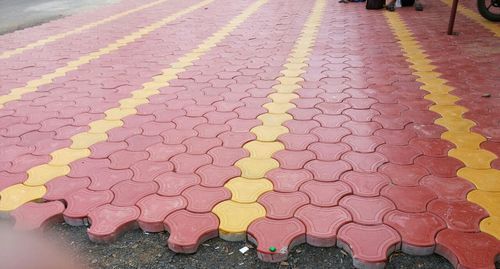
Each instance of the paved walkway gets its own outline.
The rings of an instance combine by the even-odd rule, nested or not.
[[[355,267],[382,268],[389,254],[397,250],[416,255],[439,253],[458,268],[492,268],[500,253],[500,86],[498,66],[500,59],[500,25],[486,22],[473,11],[473,2],[462,4],[456,28],[460,35],[451,37],[444,34],[451,0],[429,3],[424,13],[402,8],[395,13],[365,10],[363,4],[340,4],[335,1],[229,0],[148,1],[126,1],[90,13],[74,16],[0,37],[0,211],[14,216],[17,229],[35,229],[61,219],[72,225],[89,225],[88,237],[95,242],[111,242],[124,231],[138,227],[149,232],[169,231],[168,247],[175,252],[193,253],[204,240],[218,236],[227,240],[250,240],[256,244],[260,259],[273,262],[286,259],[289,248],[305,242],[315,246],[343,248],[353,256]]]

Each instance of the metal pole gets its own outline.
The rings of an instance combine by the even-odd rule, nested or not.
[[[456,14],[459,0],[453,0],[449,22],[448,29],[448,35],[453,35],[453,31]]]

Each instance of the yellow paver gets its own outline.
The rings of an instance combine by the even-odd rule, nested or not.
[[[461,14],[481,25],[485,28],[492,32],[496,37],[500,37],[500,25],[497,23],[489,21],[481,16],[480,14],[470,9],[459,3],[457,11]],[[453,2],[452,0],[440,0],[449,6],[451,7]]]
[[[299,96],[293,93],[301,88],[300,83],[305,80],[299,76],[304,74],[311,51],[316,39],[316,34],[321,22],[326,0],[317,0],[305,24],[299,37],[296,41],[293,50],[288,56],[287,63],[283,65],[283,69],[280,73],[284,75],[276,80],[280,83],[272,87],[275,92],[267,96],[273,101],[264,105],[268,112],[257,117],[262,121],[262,125],[252,128],[251,132],[256,135],[257,140],[249,142],[243,146],[250,152],[250,156],[239,160],[234,165],[242,170],[241,177],[232,178],[225,186],[232,192],[232,199],[218,204],[213,211],[220,218],[219,234],[221,238],[228,240],[245,240],[247,227],[253,220],[265,216],[265,209],[257,201],[258,197],[265,192],[272,190],[272,183],[265,176],[267,172],[279,167],[279,162],[271,158],[273,154],[285,148],[277,139],[281,135],[290,131],[281,124],[293,118],[286,111],[296,107],[291,101]]]
[[[268,125],[263,125],[252,128],[251,132],[254,133],[259,141],[269,142],[276,141],[277,138],[281,135],[289,132],[289,131],[286,127],[282,126]]]
[[[268,142],[256,141],[252,141],[247,143],[243,146],[243,147],[248,150],[250,154],[250,158],[255,159],[267,159],[271,158],[274,153],[276,152],[284,149],[284,145],[282,143],[278,142]]]
[[[74,161],[90,156],[90,150],[86,148],[84,149],[78,148],[80,149],[75,149],[71,147],[72,148],[63,148],[55,151],[50,154],[52,158],[52,159],[49,163],[50,165],[57,166],[64,166]],[[76,143],[83,143],[84,141],[83,139],[82,142],[81,142],[74,137],[71,139],[78,142]]]
[[[275,114],[267,113],[256,117],[260,120],[261,120],[263,125],[270,126],[280,126],[285,122],[294,118],[289,114],[285,113],[281,114]]]
[[[266,212],[263,206],[258,203],[239,203],[231,200],[227,200],[216,205],[212,211],[214,213],[218,216],[224,216],[220,219],[219,232],[219,236],[224,239],[230,241],[239,241],[246,240],[246,232],[247,228],[253,220],[260,218],[265,216]]]
[[[21,205],[28,202],[36,200],[42,197],[46,192],[46,188],[43,186],[38,186],[34,187],[30,186],[26,186],[21,184],[18,184],[5,189],[0,193],[1,204],[0,205],[0,212],[4,212],[11,211],[15,209]]]
[[[231,200],[241,203],[251,203],[256,201],[260,195],[268,191],[273,190],[273,184],[268,180],[263,178],[259,179],[250,179],[242,177],[238,177],[229,182],[224,186],[232,192],[232,196]]]
[[[90,128],[89,133],[96,134],[103,134],[110,130],[114,128],[117,128],[123,126],[123,122],[120,120],[98,120],[89,124]]]
[[[0,54],[0,59],[6,59],[11,57],[22,53],[25,51],[38,47],[43,46],[56,41],[75,34],[81,33],[85,31],[96,27],[103,24],[108,23],[148,8],[156,6],[170,0],[159,0],[139,6],[135,8],[125,11],[97,21],[86,24],[69,31],[49,36],[43,39],[34,42],[22,47],[11,50],[5,51]]]
[[[131,43],[156,30],[178,19],[183,16],[203,7],[214,1],[215,0],[205,0],[166,17],[158,21],[136,31],[110,44],[106,47],[100,49],[94,52],[84,55],[77,59],[69,62],[64,66],[57,69],[51,73],[43,75],[41,78],[29,81],[26,86],[12,89],[6,96],[10,97],[0,97],[0,108],[4,107],[6,102],[20,99],[24,94],[36,91],[38,87],[52,83],[57,78],[65,76],[68,72],[76,70],[81,66],[99,58],[104,55],[111,53],[126,45]]]
[[[497,183],[500,179],[500,171],[495,169],[477,169],[466,167],[457,171],[457,175],[463,178],[466,178],[475,185],[477,189],[482,190],[500,192],[500,184]]]
[[[490,234],[500,239],[500,175],[499,171],[491,167],[491,162],[499,157],[495,154],[480,147],[480,143],[487,140],[481,134],[473,132],[471,128],[476,124],[472,121],[462,117],[468,108],[455,104],[460,98],[449,93],[453,88],[447,85],[447,80],[443,79],[440,73],[432,70],[436,69],[431,60],[398,14],[390,12],[385,12],[386,18],[405,55],[407,61],[416,72],[412,73],[420,78],[416,79],[422,83],[421,89],[430,93],[425,98],[436,103],[428,109],[439,114],[441,118],[436,120],[435,123],[449,129],[440,137],[455,144],[456,148],[449,151],[448,155],[463,162],[466,166],[458,170],[457,175],[475,184],[477,189],[468,194],[467,199],[485,208],[491,216],[486,219],[482,220],[480,227],[482,231]],[[427,59],[428,63],[420,64]]]
[[[27,202],[41,198],[45,193],[45,189],[43,185],[56,177],[67,175],[70,171],[69,164],[76,160],[90,155],[90,150],[80,148],[86,143],[90,148],[89,136],[95,144],[101,139],[95,139],[95,135],[101,134],[105,135],[105,132],[122,125],[116,122],[127,116],[136,113],[136,108],[124,108],[120,107],[110,109],[105,112],[106,116],[103,120],[99,120],[89,123],[89,127],[98,126],[92,129],[92,133],[89,131],[78,134],[72,137],[73,144],[69,148],[64,148],[54,151],[51,155],[53,158],[49,164],[43,164],[32,168],[28,170],[28,178],[23,184],[19,184],[12,186],[0,191],[0,212],[5,211],[10,211],[18,207]],[[206,39],[196,48],[179,59],[179,61],[170,66],[186,65],[190,64],[218,44],[264,4],[269,0],[257,0],[215,33]],[[169,85],[169,81],[177,77],[176,75],[185,70],[176,67],[163,69],[161,74],[154,77],[152,83],[145,83],[141,89],[137,90],[132,93],[133,97],[122,99],[125,100],[134,99],[138,94],[140,99],[149,97],[159,93],[159,89]],[[202,2],[185,10],[183,14],[193,9],[202,7],[213,0]],[[18,189],[24,198],[18,198]],[[124,101],[119,103],[129,105],[131,102]]]
[[[48,164],[43,164],[32,168],[27,171],[28,175],[28,179],[24,183],[24,185],[33,186],[38,186],[43,185],[47,182],[57,177],[67,175],[70,171],[70,167],[67,165],[63,166],[59,165],[59,166]],[[1,190],[0,196],[6,197]],[[0,206],[3,202],[3,197],[0,201]],[[1,205],[0,210],[1,212]]]
[[[270,158],[266,159],[255,159],[248,157],[249,158],[244,158],[236,162],[235,165],[237,167],[241,170],[241,175],[246,178],[252,179],[256,179],[263,178],[267,172],[271,170],[279,167],[279,162],[274,159]]]

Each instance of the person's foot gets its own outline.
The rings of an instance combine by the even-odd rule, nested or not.
[[[416,2],[415,5],[416,12],[417,11],[423,11],[424,7],[423,6],[420,2]]]
[[[396,3],[392,2],[388,4],[387,3],[386,8],[387,10],[392,12],[395,11],[395,4]]]

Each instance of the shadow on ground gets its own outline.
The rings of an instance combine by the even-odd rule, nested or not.
[[[121,0],[80,0],[76,1],[72,0],[0,0],[0,35],[38,25],[57,19],[79,12],[120,1]]]

